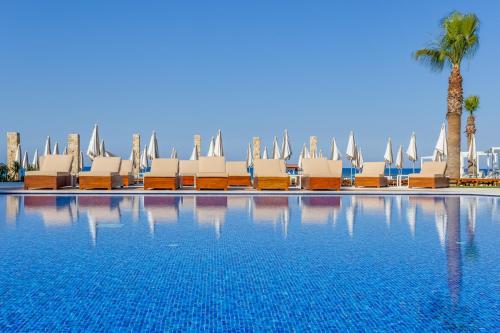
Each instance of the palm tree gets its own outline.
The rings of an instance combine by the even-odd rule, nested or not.
[[[473,57],[479,45],[479,20],[475,14],[463,14],[459,12],[453,12],[441,20],[441,25],[442,33],[439,39],[428,48],[424,48],[416,51],[414,55],[415,59],[429,65],[431,69],[438,71],[442,71],[446,64],[451,67],[451,73],[449,77],[449,81],[447,101],[448,143],[447,175],[453,178],[460,178],[460,172],[461,127],[461,119],[463,100],[463,94],[462,79],[460,68],[462,60]]]
[[[469,112],[469,116],[467,118],[467,122],[465,131],[467,138],[467,147],[470,147],[471,142],[472,138],[472,135],[476,133],[476,128],[474,112],[478,109],[480,100],[479,96],[471,95],[465,99],[464,103],[465,109]],[[468,161],[468,172],[470,175],[474,175],[475,165],[474,161]]]

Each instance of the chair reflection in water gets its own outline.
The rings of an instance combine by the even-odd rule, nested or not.
[[[333,222],[335,223],[338,213],[341,207],[341,198],[337,196],[304,196],[300,198],[301,216],[301,224],[327,224],[330,217],[331,217]]]
[[[144,196],[143,200],[144,200],[143,206],[146,214],[150,231],[154,236],[155,226],[157,224],[173,224],[177,223],[179,214],[179,207],[180,197],[174,196]]]
[[[288,233],[289,219],[289,197],[285,196],[254,196],[253,199],[252,220],[256,223],[261,224],[271,224],[274,228],[279,222],[282,226],[284,237],[286,238]]]
[[[415,234],[416,225],[411,225],[416,223],[416,212],[417,208],[423,214],[429,216],[434,216],[435,225],[439,241],[442,248],[444,249],[445,247],[447,228],[447,217],[445,201],[445,197],[417,196],[410,196],[408,200],[408,209],[411,209],[415,210],[414,216],[411,214],[412,220],[408,222],[413,231],[413,234]]]
[[[45,227],[61,227],[70,225],[76,220],[76,201],[75,197],[63,196],[31,196],[24,196],[24,211],[29,214],[36,214],[41,216]]]
[[[210,225],[214,227],[217,239],[220,238],[222,225],[223,225],[225,221],[225,217],[228,206],[228,196],[195,196],[195,208],[196,219],[199,225]]]
[[[121,214],[120,207],[120,203],[123,199],[123,197],[111,196],[89,196],[85,195],[83,196],[78,196],[77,199],[78,211],[81,213],[86,213],[88,221],[90,235],[93,243],[95,245],[97,241],[97,231],[99,227],[121,227],[120,221]]]

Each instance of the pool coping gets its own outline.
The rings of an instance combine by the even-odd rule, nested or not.
[[[500,188],[454,188],[432,189],[409,189],[405,187],[395,188],[364,188],[344,187],[339,191],[312,191],[295,189],[291,189],[287,191],[277,191],[273,190],[265,191],[258,191],[253,189],[239,188],[230,189],[226,191],[218,191],[210,190],[198,191],[193,189],[167,190],[144,190],[140,187],[134,188],[107,190],[85,190],[75,189],[45,190],[25,190],[21,187],[0,187],[0,195],[105,195],[117,196],[138,195],[152,196],[159,195],[180,196],[184,195],[205,196],[230,196],[234,195],[251,196],[295,196],[300,195],[304,196],[343,195],[437,195],[441,196],[445,195],[476,196],[500,197]]]

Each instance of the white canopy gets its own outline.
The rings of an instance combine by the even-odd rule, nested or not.
[[[393,158],[392,143],[391,138],[389,138],[387,144],[384,156],[384,160],[387,164],[392,165],[393,163]]]
[[[59,148],[58,143],[56,140],[52,153],[52,155],[59,155]]]
[[[98,124],[95,124],[94,127],[88,147],[86,153],[87,156],[92,160],[96,157],[100,155],[99,144]]]
[[[28,154],[26,150],[24,153],[24,154],[22,162],[21,167],[26,170],[28,169],[29,163]]]
[[[253,165],[253,156],[251,146],[249,142],[247,149],[247,157],[246,162],[247,168]]]
[[[411,136],[410,142],[408,148],[406,152],[407,155],[409,160],[412,162],[416,162],[418,158],[416,136],[414,131]]]
[[[175,159],[177,158],[177,152],[174,146],[172,149],[170,158]]]
[[[44,156],[51,155],[51,145],[50,136],[47,136],[45,144],[44,152]]]
[[[83,168],[84,164],[84,156],[82,151],[80,151],[80,155],[79,168],[80,172]]]
[[[21,168],[22,159],[21,161],[22,152],[21,149],[21,145],[18,144],[17,146],[16,153],[15,157],[14,162],[18,163]]]
[[[305,142],[302,148],[301,153],[299,155],[298,165],[301,169],[302,167],[302,160],[305,158],[310,158],[309,152],[308,151]]]
[[[397,153],[395,165],[397,169],[402,169],[403,167],[403,149],[402,145],[400,145]]]
[[[279,149],[277,137],[275,136],[273,141],[272,156],[273,159],[281,159],[280,149]]]
[[[356,144],[354,136],[353,131],[351,131],[348,139],[348,143],[346,153],[346,158],[351,161],[352,164],[355,159],[356,159]]]
[[[436,144],[433,155],[433,161],[445,161],[447,157],[448,154],[447,149],[446,128],[444,122],[441,127],[437,143]]]
[[[211,157],[215,156],[214,152],[215,148],[215,141],[214,137],[211,137],[207,154],[207,157]]]
[[[198,160],[199,158],[198,150],[196,145],[194,145],[191,155],[189,159],[190,160]]]
[[[223,146],[222,139],[222,134],[220,129],[219,128],[218,133],[215,139],[214,150],[214,156],[220,157],[224,156]]]
[[[99,154],[100,152],[99,156],[106,156],[106,150],[104,140],[101,140],[99,148]]]
[[[319,158],[322,158],[323,157],[323,153],[322,149],[320,149],[318,155]]]
[[[337,145],[336,140],[335,138],[332,139],[331,148],[331,160],[339,160],[341,159],[341,155]]]
[[[148,149],[147,145],[145,145],[141,155],[140,158],[140,168],[143,169],[147,168],[148,166]]]
[[[157,133],[153,130],[150,140],[149,145],[147,149],[147,158],[151,160],[160,157],[159,154],[158,144],[156,134]]]
[[[268,157],[267,147],[264,147],[264,149],[262,155],[262,159],[266,160],[270,157]]]
[[[281,155],[284,160],[288,160],[292,157],[292,153],[291,146],[289,138],[288,132],[285,128],[284,133],[284,135],[282,145]]]
[[[38,149],[35,149],[35,151],[33,157],[32,163],[31,165],[34,170],[38,170],[39,168],[38,153]]]

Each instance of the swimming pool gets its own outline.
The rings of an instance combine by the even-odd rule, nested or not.
[[[70,329],[78,331],[142,330],[221,331],[330,331],[334,330],[379,331],[498,331],[500,310],[499,275],[500,198],[487,197],[383,196],[160,196],[28,196],[0,195],[0,211],[5,217],[0,224],[0,331],[49,331]]]

